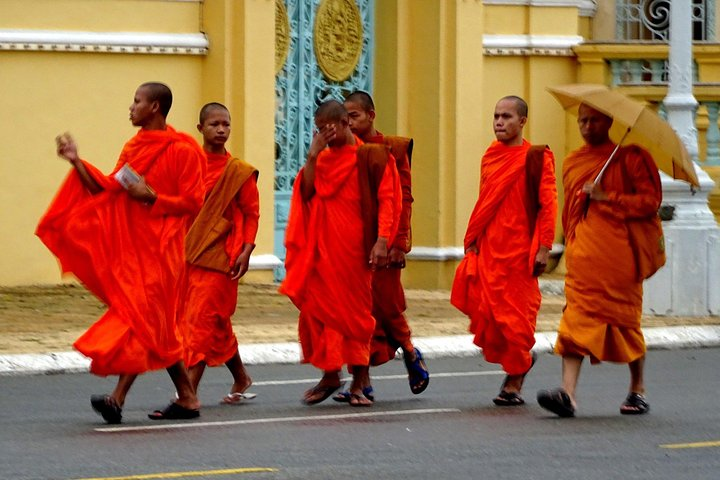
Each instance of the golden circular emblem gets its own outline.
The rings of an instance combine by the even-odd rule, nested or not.
[[[319,67],[326,77],[333,81],[340,82],[350,77],[358,63],[362,52],[363,30],[360,12],[354,0],[323,0],[317,11],[314,27],[314,47]]]
[[[287,11],[283,0],[275,0],[275,39],[276,43],[275,50],[275,68],[276,74],[282,69],[287,59],[290,43],[290,25]]]

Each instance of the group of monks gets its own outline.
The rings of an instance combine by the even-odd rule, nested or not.
[[[175,386],[175,398],[165,407],[148,414],[152,420],[192,419],[201,415],[197,392],[206,366],[227,365],[234,382],[221,403],[236,404],[252,398],[251,379],[242,363],[231,321],[237,302],[238,281],[248,270],[259,222],[258,170],[225,150],[232,124],[227,107],[213,102],[201,108],[197,128],[204,138],[202,147],[189,135],[176,131],[167,122],[173,95],[165,84],[150,81],[137,88],[130,110],[130,120],[139,130],[125,145],[113,171],[107,176],[79,156],[75,140],[66,133],[56,138],[58,155],[73,166],[35,232],[60,261],[63,272],[71,273],[109,308],[73,345],[91,360],[92,374],[119,376],[113,392],[90,396],[93,409],[108,423],[121,423],[124,401],[138,374],[165,368]],[[305,163],[295,179],[286,238],[286,277],[279,289],[300,309],[298,329],[303,361],[323,372],[319,382],[303,394],[302,401],[309,406],[329,399],[366,408],[376,401],[369,368],[388,362],[401,349],[412,394],[420,394],[428,387],[430,374],[420,350],[413,345],[400,276],[411,247],[411,180],[412,138],[382,135],[375,127],[375,107],[369,94],[357,90],[341,101],[327,100],[315,110],[315,130]],[[562,214],[567,256],[567,299],[555,351],[563,357],[563,387],[538,393],[539,404],[560,416],[573,416],[577,405],[575,391],[583,357],[630,364],[631,390],[621,408],[621,413],[647,413],[643,376],[645,346],[640,326],[642,279],[633,269],[625,222],[655,214],[660,202],[659,176],[648,153],[637,147],[623,148],[600,182],[592,181],[614,147],[608,137],[612,118],[583,104],[577,118],[586,145],[566,158],[562,172],[566,200]],[[522,137],[529,110],[521,97],[507,96],[496,104],[493,123],[496,139],[482,156],[480,190],[465,236],[465,256],[458,267],[450,301],[469,316],[474,341],[489,362],[501,364],[507,374],[494,403],[500,406],[523,405],[522,383],[536,360],[533,349],[536,318],[541,301],[537,277],[545,270],[553,242],[557,207],[554,157],[547,145],[533,146]],[[342,368],[352,375],[351,385],[343,390]],[[605,260],[611,250],[615,261]]]
[[[629,364],[631,378],[628,395],[619,407],[622,414],[643,414],[649,411],[643,376],[646,347],[641,329],[643,271],[638,268],[637,254],[630,245],[629,222],[650,221],[656,218],[662,195],[658,170],[648,152],[637,146],[617,148],[608,136],[613,117],[586,104],[581,104],[578,111],[578,126],[586,145],[569,154],[563,163],[562,180],[565,201],[562,213],[567,274],[565,280],[566,303],[558,332],[555,353],[562,356],[562,387],[537,392],[537,400],[542,407],[561,417],[574,417],[577,407],[576,390],[582,361],[587,355],[593,363],[605,361]],[[537,360],[533,351],[536,320],[541,301],[537,278],[546,268],[554,236],[557,202],[554,156],[546,145],[531,146],[522,133],[528,114],[527,102],[516,96],[507,96],[496,104],[493,123],[496,139],[488,148],[482,158],[479,196],[471,215],[464,241],[465,255],[457,268],[450,301],[470,318],[470,329],[487,362],[500,364],[507,374],[493,402],[499,406],[515,407],[525,403],[521,393],[524,379]],[[649,244],[658,240],[648,237],[635,240]]]

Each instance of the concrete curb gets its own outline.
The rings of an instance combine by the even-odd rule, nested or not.
[[[0,376],[52,374],[87,372],[89,368],[89,360],[76,352],[60,352],[34,355],[30,354],[0,355]],[[643,329],[647,346],[651,350],[720,347],[720,326],[681,326],[679,327],[660,327]],[[414,342],[426,358],[468,357],[478,355],[480,351],[472,342],[472,335],[432,337],[415,338]],[[240,352],[244,362],[249,365],[272,364],[291,364],[299,362],[300,352],[298,342],[285,343],[240,345]],[[556,337],[556,332],[537,332],[534,350],[540,353],[551,353]]]

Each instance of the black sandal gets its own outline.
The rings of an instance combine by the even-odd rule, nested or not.
[[[644,396],[640,394],[635,392],[630,392],[623,403],[620,408],[620,413],[624,415],[639,415],[644,414],[649,412],[650,407]]]
[[[508,392],[504,390],[501,390],[497,397],[493,398],[493,403],[498,406],[519,406],[525,404],[524,400],[518,393],[514,392]]]
[[[569,394],[561,388],[550,390],[540,390],[537,395],[537,400],[540,406],[561,417],[565,418],[570,417],[574,417],[575,413],[575,408],[572,404]]]

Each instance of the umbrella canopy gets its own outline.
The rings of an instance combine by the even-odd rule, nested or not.
[[[642,104],[616,91],[610,90],[606,85],[592,84],[571,84],[547,88],[548,90],[567,111],[577,114],[578,106],[583,103],[613,118],[613,126],[610,132],[610,138],[618,144],[627,132],[624,144],[634,143],[648,149],[659,169],[676,179],[683,180],[695,186],[700,187],[693,163],[682,141],[669,124],[658,116],[654,111]]]

